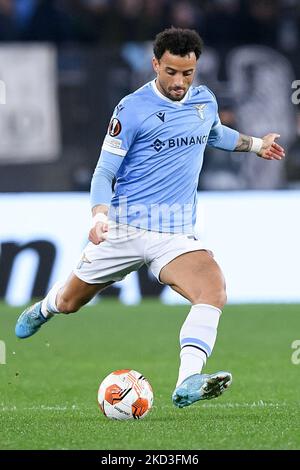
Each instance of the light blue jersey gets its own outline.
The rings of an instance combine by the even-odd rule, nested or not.
[[[219,118],[216,98],[206,86],[192,87],[181,101],[173,101],[161,94],[153,80],[123,99],[115,109],[103,145],[99,161],[92,180],[91,191],[92,206],[99,204],[110,204],[109,217],[117,222],[155,231],[177,233],[192,233],[196,218],[196,202],[198,181],[203,162],[203,155],[206,144],[232,151],[236,146],[239,133],[222,125]],[[115,192],[111,200],[112,193],[110,187],[114,175],[116,179]]]

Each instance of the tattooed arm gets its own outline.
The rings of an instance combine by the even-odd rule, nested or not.
[[[262,138],[253,137],[242,134],[237,131],[226,126],[221,123],[220,118],[218,121],[212,128],[208,137],[207,145],[224,150],[238,152],[254,152],[260,157],[269,160],[280,160],[285,156],[284,149],[274,141],[281,136],[275,133],[268,134]]]
[[[248,152],[251,150],[252,144],[252,137],[245,135],[240,133],[239,136],[237,144],[234,150],[234,151],[239,152]]]
[[[260,139],[242,134],[239,134],[238,142],[234,150],[236,152],[247,152],[254,151],[258,156],[268,160],[281,160],[285,155],[284,149],[278,144],[274,141],[281,135],[273,133],[271,133]]]

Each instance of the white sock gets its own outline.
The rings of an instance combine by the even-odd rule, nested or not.
[[[180,331],[180,341],[181,349],[180,358],[181,360],[178,379],[176,386],[183,382],[187,377],[201,372],[203,367],[206,363],[206,359],[210,356],[216,340],[218,323],[221,314],[221,310],[211,305],[203,304],[193,305]]]
[[[55,314],[60,313],[56,305],[56,300],[57,294],[59,290],[63,285],[63,283],[59,282],[58,282],[54,284],[54,285],[50,290],[42,302],[41,311],[44,317],[46,318],[50,318]]]
[[[206,355],[201,351],[193,347],[185,347],[180,354],[180,361],[181,361],[180,365],[178,378],[176,386],[180,384],[188,377],[197,373],[201,373],[202,369],[206,362]]]

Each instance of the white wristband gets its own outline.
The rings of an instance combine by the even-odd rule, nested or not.
[[[263,144],[263,140],[260,138],[252,137],[252,145],[250,149],[251,152],[255,152],[256,153],[260,152],[261,149]]]
[[[93,227],[97,222],[107,223],[108,221],[108,217],[103,213],[99,212],[95,214],[92,219],[92,223]]]

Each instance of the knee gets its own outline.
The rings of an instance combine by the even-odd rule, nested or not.
[[[201,303],[211,305],[216,307],[220,309],[221,310],[223,309],[227,301],[227,297],[226,290],[225,286],[222,287],[213,289],[213,290],[206,292],[202,292],[198,295],[191,299],[193,304],[199,304]]]
[[[74,300],[64,298],[63,296],[58,296],[56,302],[57,307],[59,311],[60,312],[66,314],[74,313],[75,312],[79,310],[80,306],[73,301]]]
[[[213,305],[222,310],[226,304],[227,302],[227,295],[225,287],[220,289],[219,289],[217,293],[216,292],[216,297],[214,302]]]

